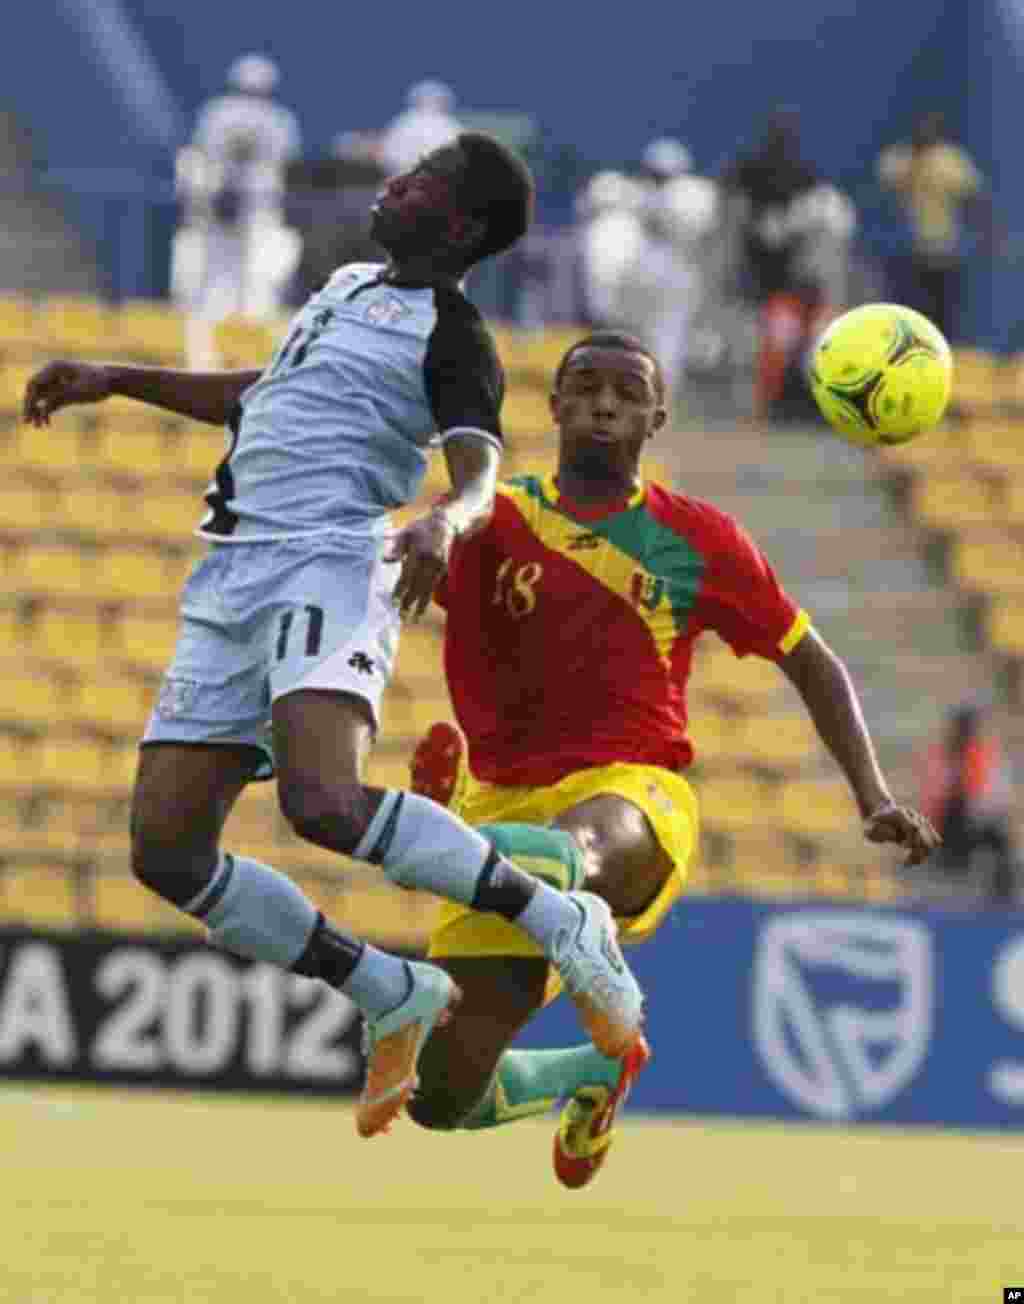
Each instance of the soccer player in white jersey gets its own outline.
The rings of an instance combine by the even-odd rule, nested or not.
[[[609,908],[592,893],[559,891],[512,864],[515,828],[497,846],[441,806],[420,795],[365,786],[362,762],[377,730],[379,699],[391,672],[400,618],[421,615],[445,570],[453,540],[485,524],[491,512],[501,446],[502,372],[491,338],[460,285],[471,266],[513,244],[529,226],[533,181],[520,158],[487,136],[465,133],[386,185],[372,211],[372,236],[390,254],[387,264],[342,266],[299,313],[264,372],[202,373],[60,361],[47,364],[27,385],[23,414],[39,428],[60,408],[117,394],[230,428],[229,448],[205,496],[210,509],[198,531],[210,544],[182,591],[179,643],[142,742],[131,820],[133,870],[142,883],[205,924],[215,945],[325,982],[348,994],[365,1014],[370,1059],[356,1124],[363,1136],[384,1130],[415,1089],[418,1055],[433,1025],[443,1022],[461,993],[441,968],[394,958],[330,925],[291,880],[267,866],[219,847],[224,820],[247,782],[276,773],[281,808],[295,832],[313,843],[382,867],[389,880],[514,920],[552,959],[594,1043],[611,1057],[628,1054],[640,1034],[643,997],[619,950]],[[446,499],[388,540],[388,512],[416,497],[431,444],[442,444],[453,488]],[[552,837],[552,858],[564,857],[563,841]]]

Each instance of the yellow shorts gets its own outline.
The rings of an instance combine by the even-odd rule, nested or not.
[[[536,788],[496,786],[470,780],[453,809],[471,824],[510,822],[548,824],[565,810],[597,795],[614,794],[639,807],[647,817],[660,844],[672,860],[675,868],[656,897],[640,915],[617,920],[622,943],[638,943],[653,934],[683,890],[688,865],[698,837],[698,808],[694,792],[682,776],[655,766],[618,763],[572,773],[553,785]],[[520,929],[497,914],[479,912],[455,903],[445,903],[429,943],[429,957],[440,957],[541,956],[541,949]],[[550,981],[546,999],[551,1000],[559,988]]]

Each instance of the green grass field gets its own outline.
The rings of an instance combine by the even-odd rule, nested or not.
[[[557,1186],[549,1170],[550,1125],[530,1121],[489,1134],[426,1135],[405,1119],[388,1137],[363,1142],[356,1137],[349,1108],[322,1103],[14,1086],[1,1089],[0,1300],[17,1304],[314,1304],[362,1301],[453,1304],[638,1301],[851,1304],[1001,1301],[1001,1285],[1024,1282],[1018,1179],[1024,1171],[1024,1138],[682,1121],[638,1121],[622,1129],[606,1169],[590,1190],[570,1194]]]

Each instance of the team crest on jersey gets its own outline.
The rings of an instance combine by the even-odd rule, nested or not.
[[[409,314],[409,309],[397,298],[389,295],[374,300],[367,305],[365,312],[366,318],[373,324],[377,326],[392,326]]]
[[[642,606],[649,611],[656,610],[662,598],[665,588],[665,581],[645,571],[635,570],[631,578],[631,600],[635,606]]]
[[[199,694],[200,684],[192,680],[168,676],[163,681],[155,706],[156,714],[165,719],[171,719],[188,714]]]

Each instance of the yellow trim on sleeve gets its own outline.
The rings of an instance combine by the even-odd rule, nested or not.
[[[810,627],[811,623],[808,615],[802,608],[798,613],[791,627],[778,645],[781,652],[788,655],[797,645]]]

